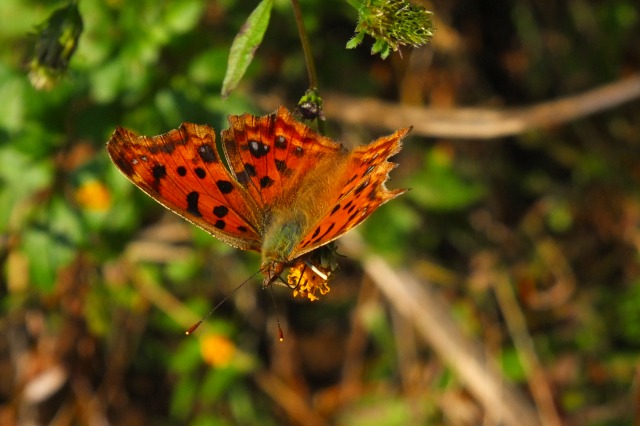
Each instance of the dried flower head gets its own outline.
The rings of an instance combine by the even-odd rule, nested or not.
[[[337,255],[335,243],[331,243],[310,253],[306,260],[300,262],[289,268],[289,273],[287,277],[288,285],[293,288],[293,296],[298,297],[307,298],[312,301],[318,300],[320,295],[326,295],[330,290],[328,283],[333,271],[337,269]]]
[[[317,88],[313,87],[306,90],[304,95],[300,99],[296,108],[296,112],[300,114],[304,120],[310,120],[319,119],[323,121],[325,120],[323,109],[323,100],[318,93]]]
[[[300,263],[290,268],[288,277],[287,278],[288,284],[294,288],[293,295],[295,297],[299,296],[303,298],[307,298],[311,301],[319,300],[319,295],[326,295],[330,290],[327,279],[329,277],[330,271],[318,269],[323,275],[320,275],[305,263]]]

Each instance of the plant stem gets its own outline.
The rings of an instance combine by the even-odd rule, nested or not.
[[[300,5],[298,0],[291,0],[296,21],[297,27],[301,42],[307,70],[310,88],[317,88],[318,86],[317,75],[314,61],[311,52],[310,43],[303,21]]]

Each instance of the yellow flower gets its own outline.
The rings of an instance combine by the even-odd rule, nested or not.
[[[303,298],[307,297],[311,302],[319,299],[317,293],[324,295],[330,291],[328,284],[328,280],[331,270],[320,265],[311,267],[304,262],[301,262],[291,267],[287,279],[288,283],[293,289],[293,297],[299,296]]]
[[[236,353],[237,349],[234,343],[225,336],[214,334],[210,334],[200,339],[200,348],[203,359],[212,366],[220,368],[228,366],[230,364]]]
[[[105,211],[109,209],[111,205],[111,195],[108,188],[101,182],[95,180],[91,180],[84,183],[76,190],[75,197],[77,203],[84,209],[96,211]]]

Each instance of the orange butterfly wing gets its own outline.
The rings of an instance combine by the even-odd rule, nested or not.
[[[138,136],[128,130],[118,127],[106,145],[112,160],[124,175],[136,185],[159,203],[205,230],[217,238],[237,248],[257,251],[261,250],[262,223],[259,208],[244,188],[226,168],[216,148],[214,131],[210,126],[183,123],[180,128],[156,137]]]
[[[295,198],[301,182],[308,173],[313,170],[315,165],[324,159],[343,156],[346,151],[342,145],[316,133],[306,125],[297,121],[285,107],[280,107],[274,114],[258,117],[247,114],[229,117],[230,128],[222,132],[223,149],[237,180],[242,184],[256,202],[264,209],[279,203],[281,204]],[[321,192],[323,188],[318,187],[317,191]]]
[[[335,177],[340,183],[338,187],[342,189],[336,196],[330,208],[310,227],[290,256],[296,258],[336,239],[361,223],[375,211],[379,206],[405,192],[405,188],[389,191],[385,185],[391,171],[397,164],[387,161],[390,157],[399,152],[402,146],[401,140],[410,132],[411,128],[405,128],[397,131],[393,134],[379,139],[368,145],[358,147],[351,152],[341,175]]]

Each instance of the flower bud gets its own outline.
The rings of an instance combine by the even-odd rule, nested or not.
[[[33,86],[39,90],[52,88],[67,69],[70,60],[77,46],[79,37],[83,29],[82,19],[75,2],[71,2],[68,6],[55,10],[48,19],[37,27],[34,56],[29,65],[29,77]]]

